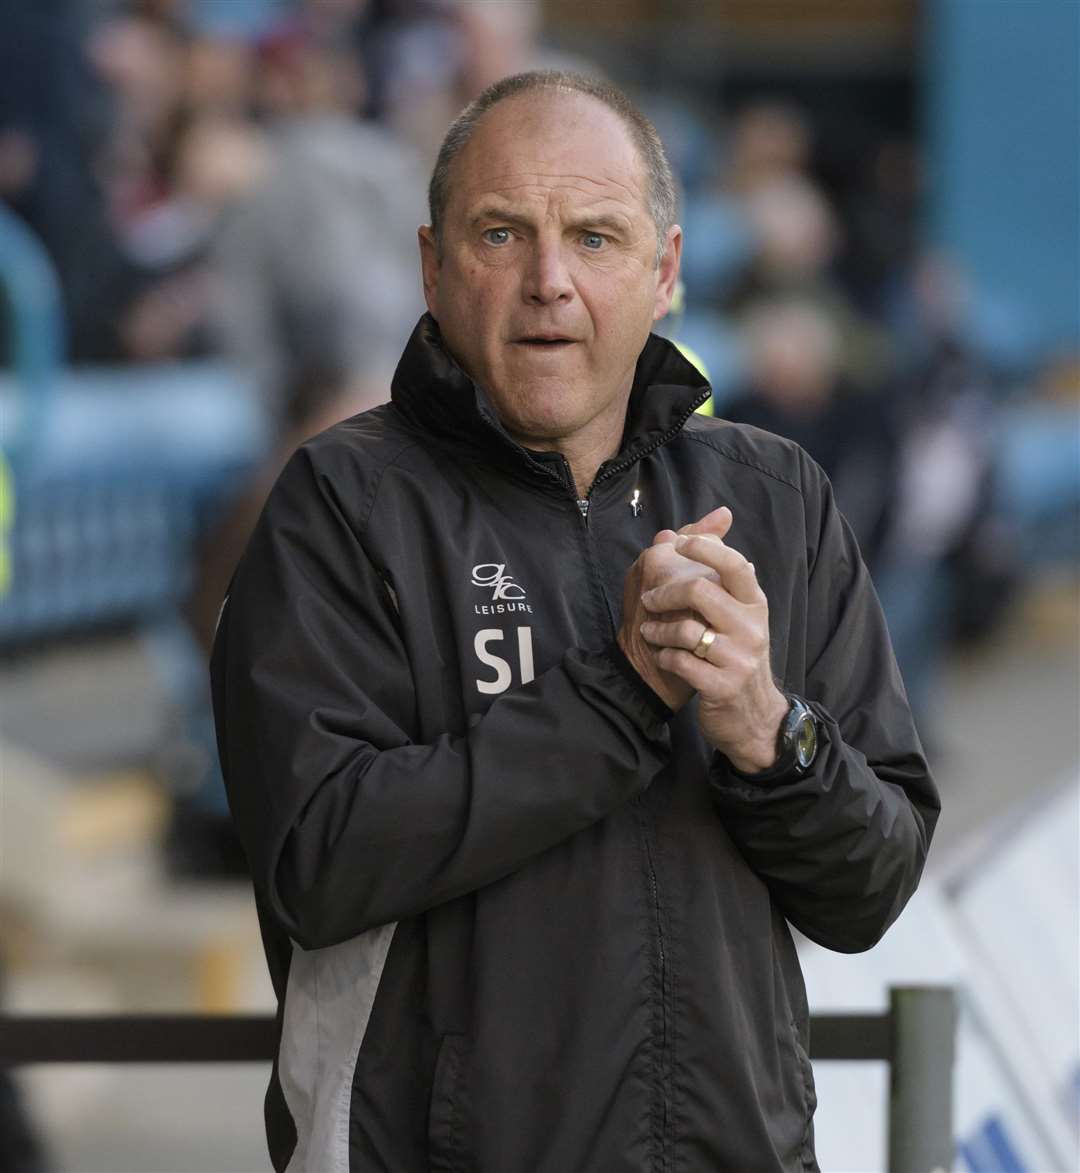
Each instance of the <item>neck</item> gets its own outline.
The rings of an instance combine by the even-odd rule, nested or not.
[[[592,485],[600,466],[618,452],[626,417],[626,401],[622,401],[603,418],[598,417],[577,432],[565,437],[551,438],[539,438],[511,433],[514,439],[524,447],[536,451],[558,451],[566,460],[570,467],[577,497],[584,499]]]
[[[586,451],[574,451],[562,446],[557,447],[569,464],[575,484],[576,495],[580,499],[587,495],[594,481],[601,464],[615,455],[618,449],[618,437],[613,443],[601,449]]]

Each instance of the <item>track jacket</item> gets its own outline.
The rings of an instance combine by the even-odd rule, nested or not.
[[[351,418],[301,447],[283,472],[236,574],[219,626],[212,669],[219,742],[230,802],[250,861],[269,964],[279,999],[280,1048],[266,1102],[269,1141],[275,1169],[368,1173],[654,1173],[814,1169],[807,1002],[788,922],[822,945],[845,952],[870,948],[915,890],[938,808],[871,584],[823,474],[797,446],[763,432],[691,414],[708,389],[668,342],[651,336],[639,360],[622,446],[581,502],[562,456],[527,452],[508,437],[483,394],[443,351],[434,321],[423,318],[394,376],[392,403]],[[625,572],[657,530],[690,522],[723,503],[735,513],[728,541],[751,559],[770,602],[773,670],[785,689],[809,698],[825,725],[824,743],[810,775],[767,785],[740,780],[697,732],[693,702],[674,718],[614,646]]]

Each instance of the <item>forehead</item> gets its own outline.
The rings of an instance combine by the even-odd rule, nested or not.
[[[493,193],[511,199],[557,191],[582,200],[615,200],[626,208],[646,212],[647,179],[641,155],[622,117],[599,100],[581,93],[530,91],[504,100],[486,113],[451,169],[449,207],[460,212]]]

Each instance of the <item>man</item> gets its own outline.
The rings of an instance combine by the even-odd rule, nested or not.
[[[696,370],[649,330],[671,299],[681,247],[669,170],[653,128],[614,90],[574,76],[532,73],[496,83],[450,127],[431,181],[431,225],[419,231],[427,307],[394,377],[392,403],[351,419],[301,447],[278,482],[223,609],[213,667],[219,738],[230,799],[250,860],[280,1012],[281,1045],[266,1108],[276,1169],[495,1172],[814,1169],[807,1005],[787,920],[824,945],[850,951],[872,946],[915,889],[938,808],[870,584],[822,473],[790,442],[692,415],[708,392]]]

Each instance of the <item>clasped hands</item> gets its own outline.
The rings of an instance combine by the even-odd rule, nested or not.
[[[753,565],[723,540],[733,521],[731,510],[724,506],[678,531],[661,530],[629,570],[624,583],[623,620],[618,636],[619,646],[643,679],[675,711],[698,693],[698,720],[703,736],[741,772],[752,773],[767,769],[775,763],[780,725],[790,706],[774,682],[771,670],[768,601],[758,582]],[[708,629],[717,633],[702,657],[694,653]]]

